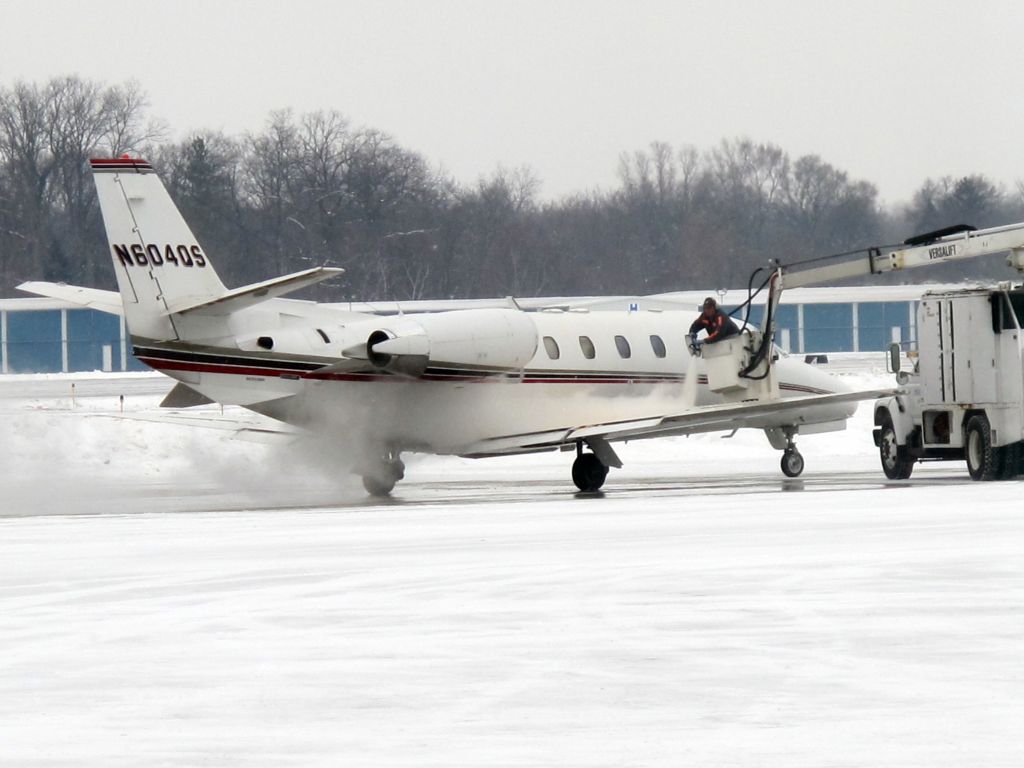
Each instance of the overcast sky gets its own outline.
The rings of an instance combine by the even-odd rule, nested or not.
[[[1024,176],[1024,57],[1019,38],[1024,29],[1024,2],[961,2],[641,2],[515,2],[251,0],[115,1],[2,0],[4,39],[0,49],[0,82],[39,81],[70,72],[112,84],[135,78],[149,94],[152,114],[165,120],[178,136],[194,129],[259,130],[272,109],[337,109],[357,124],[379,128],[466,183],[503,166],[530,165],[542,179],[544,196],[615,185],[618,155],[658,140],[706,149],[728,136],[775,142],[794,156],[813,152],[857,178],[876,182],[886,203],[906,200],[926,177],[981,172],[1011,188]]]

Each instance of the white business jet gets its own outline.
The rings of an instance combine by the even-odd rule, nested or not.
[[[91,161],[120,293],[33,281],[21,289],[124,316],[136,358],[178,381],[162,405],[178,408],[214,402],[241,406],[285,423],[325,434],[369,457],[355,467],[370,494],[387,495],[404,473],[403,451],[479,457],[557,450],[576,450],[571,477],[581,491],[597,491],[611,467],[622,467],[612,442],[669,435],[750,428],[764,429],[773,447],[783,451],[782,469],[790,477],[801,473],[804,461],[794,445],[795,434],[843,429],[858,400],[877,396],[879,392],[850,392],[836,378],[774,350],[755,373],[737,374],[728,352],[752,347],[748,332],[707,347],[703,358],[690,357],[687,335],[694,311],[599,311],[576,307],[527,311],[511,300],[453,310],[384,316],[335,305],[279,297],[338,274],[343,270],[320,267],[232,290],[227,289],[150,164],[126,157]],[[718,362],[706,359],[713,345]]]

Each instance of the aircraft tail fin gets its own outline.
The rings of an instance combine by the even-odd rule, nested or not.
[[[119,158],[90,160],[129,332],[133,335],[155,340],[173,340],[182,338],[174,313],[175,307],[200,305],[218,300],[228,293],[211,262],[150,164],[142,159]]]

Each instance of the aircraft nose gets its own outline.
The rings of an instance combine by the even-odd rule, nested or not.
[[[811,378],[813,382],[813,386],[825,391],[839,393],[854,391],[855,388],[848,382],[846,377],[828,371],[820,368],[812,367],[811,372]]]

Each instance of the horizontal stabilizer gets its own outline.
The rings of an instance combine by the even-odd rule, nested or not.
[[[168,310],[168,314],[200,313],[210,315],[226,315],[238,310],[281,296],[341,274],[345,271],[340,268],[318,267],[231,290],[217,298],[199,303],[180,306],[171,305]]]
[[[215,402],[188,386],[182,383],[177,383],[163,400],[160,404],[160,408],[186,408]]]
[[[69,285],[62,283],[57,283],[38,281],[30,281],[19,284],[17,288],[25,292],[56,299],[63,300],[75,305],[115,315],[123,315],[123,309],[121,297],[118,292]]]

